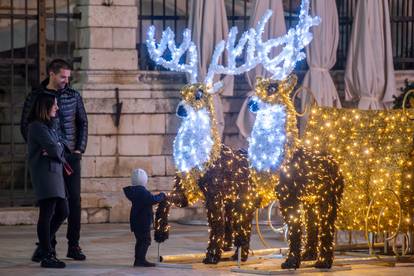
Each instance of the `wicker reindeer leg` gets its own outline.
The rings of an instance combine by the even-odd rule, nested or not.
[[[332,185],[329,186],[329,198],[322,201],[320,205],[320,210],[319,217],[320,221],[319,238],[319,246],[318,250],[319,254],[315,267],[320,268],[330,268],[332,265],[334,254],[333,250],[334,246],[335,223],[337,216],[337,210],[338,210],[343,191],[344,183],[343,178],[339,171],[339,169],[335,163],[329,160],[326,166],[329,170],[329,172],[333,179],[332,181]]]
[[[333,241],[334,237],[335,229],[334,223],[336,218],[336,209],[334,206],[333,202],[324,202],[320,207],[319,218],[320,222],[319,237],[318,235],[319,243],[319,248],[318,246],[319,255],[317,261],[315,265],[316,268],[329,268],[332,266],[333,258]]]
[[[299,205],[298,201],[288,202],[279,202],[282,210],[282,215],[285,221],[288,225],[288,233],[289,251],[288,256],[284,263],[280,264],[282,269],[296,268],[300,268],[300,255],[301,245],[302,231],[301,226],[300,217],[297,212]]]
[[[156,213],[154,223],[154,240],[159,243],[163,242],[169,238],[169,234],[168,215],[170,210],[171,204],[170,202],[166,200],[160,203],[156,211]]]
[[[319,207],[318,217],[320,226],[318,236],[319,243],[318,252],[318,258],[315,267],[318,268],[329,268],[332,266],[334,255],[334,245],[335,223],[337,217],[337,213],[342,196],[344,185],[344,180],[336,163],[331,159],[329,158],[324,160],[323,166],[327,172],[325,180],[326,185],[325,188],[325,193],[320,195],[320,198]]]
[[[224,212],[225,212],[224,216],[225,220],[225,233],[223,251],[230,251],[232,250],[233,240],[233,218],[232,211],[233,207],[231,201],[230,203],[229,201],[225,203],[225,208]]]
[[[245,215],[246,217],[241,225],[241,230],[239,236],[241,250],[241,261],[246,261],[248,257],[249,252],[249,248],[251,233],[252,224],[251,222],[253,218],[253,212],[250,212]]]
[[[224,221],[222,212],[223,208],[223,204],[222,200],[219,195],[214,195],[211,197],[206,197],[206,205],[209,227],[210,228],[209,243],[207,249],[206,257],[204,258],[203,263],[208,264],[217,264],[220,260],[223,248],[224,242],[224,231],[225,233]]]
[[[304,203],[305,218],[305,222],[306,236],[304,250],[301,255],[301,260],[304,261],[316,260],[318,253],[317,249],[318,243],[318,228],[316,223],[318,217],[315,211],[316,206],[313,204]]]
[[[236,214],[239,218],[234,216],[234,222],[235,238],[234,243],[237,248],[234,255],[232,257],[233,261],[238,259],[238,250],[242,249],[241,250],[241,261],[246,261],[248,257],[250,240],[251,235],[252,221],[255,209],[251,210],[247,208],[243,208],[241,207],[245,201],[239,200],[236,204],[240,205],[239,206],[238,210],[243,210],[242,214]]]
[[[160,203],[156,211],[154,223],[154,238],[156,242],[161,243],[169,238],[169,230],[168,215],[170,211],[171,205],[174,205],[181,208],[188,206],[188,202],[187,198],[184,193],[179,184],[180,180],[177,175],[175,179],[175,184],[172,192],[168,195],[168,199]]]

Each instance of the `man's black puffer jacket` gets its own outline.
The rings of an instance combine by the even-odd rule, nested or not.
[[[30,112],[37,97],[41,93],[50,93],[56,95],[59,109],[55,124],[59,135],[61,137],[62,141],[68,148],[71,152],[78,150],[84,153],[87,144],[88,130],[88,125],[87,116],[81,95],[75,90],[67,86],[63,89],[57,91],[49,90],[46,87],[50,79],[47,79],[42,82],[40,87],[29,94],[25,101],[22,113],[20,127],[23,138],[27,141],[28,119]]]

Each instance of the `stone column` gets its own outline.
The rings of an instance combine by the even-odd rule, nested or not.
[[[127,185],[129,181],[126,177],[122,178],[119,167],[120,154],[118,146],[121,138],[119,128],[115,126],[116,97],[115,88],[119,90],[118,96],[121,100],[127,97],[136,98],[140,97],[137,79],[138,64],[136,47],[137,9],[135,0],[114,0],[110,1],[98,0],[77,0],[75,11],[81,13],[81,19],[77,24],[75,57],[81,57],[81,63],[75,64],[73,87],[81,92],[88,115],[89,123],[89,139],[87,149],[82,160],[82,221],[91,223],[96,222],[123,221],[128,219],[129,205],[123,198],[122,187]],[[122,122],[127,128],[131,127]]]
[[[77,27],[77,49],[74,55],[81,57],[82,61],[76,68],[78,72],[76,81],[82,85],[95,84],[136,84],[136,73],[138,64],[136,46],[137,8],[134,0],[112,0],[112,6],[107,6],[103,5],[104,0],[78,0],[76,10],[81,13],[81,19]]]

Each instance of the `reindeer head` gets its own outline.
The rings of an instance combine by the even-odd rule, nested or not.
[[[183,87],[181,91],[182,101],[178,104],[176,114],[182,121],[174,142],[173,157],[178,172],[184,174],[195,170],[201,172],[220,157],[221,140],[218,133],[212,96],[219,91],[222,86],[220,81],[214,83],[214,76],[219,75],[235,75],[249,71],[259,63],[256,53],[256,30],[252,28],[242,34],[236,45],[236,38],[238,31],[235,26],[230,30],[227,41],[221,41],[216,46],[206,75],[203,81],[198,81],[197,62],[198,58],[196,46],[191,40],[190,30],[186,29],[183,34],[183,43],[177,48],[172,29],[168,28],[163,32],[159,43],[155,43],[155,27],[151,26],[149,29],[146,43],[151,57],[156,63],[174,71],[185,72],[190,75],[190,83]],[[226,48],[228,56],[228,62],[227,67],[219,64],[219,60]],[[236,65],[236,58],[242,55],[247,44],[245,63],[241,65]],[[188,51],[188,63],[180,64],[180,58]],[[166,60],[163,56],[167,48],[171,54],[171,60]]]
[[[177,105],[176,115],[181,119],[181,123],[173,145],[173,154],[175,165],[179,172],[186,173],[193,169],[200,171],[207,167],[218,158],[220,153],[221,141],[216,123],[215,114],[213,103],[212,94],[208,93],[207,88],[204,84],[197,83],[185,85],[181,92],[182,101]]]
[[[248,105],[250,111],[256,114],[256,118],[251,135],[248,139],[249,143],[249,161],[254,168],[259,171],[274,171],[280,167],[286,156],[286,149],[294,146],[297,137],[296,124],[296,117],[293,104],[290,98],[290,93],[296,85],[297,79],[295,75],[292,75],[281,81],[276,81],[269,79],[264,79],[258,78],[256,84],[255,95],[249,98]]]
[[[290,95],[294,88],[297,82],[296,76],[291,75],[296,63],[306,57],[302,51],[306,45],[308,45],[312,39],[312,35],[309,31],[310,27],[319,24],[320,20],[318,17],[312,17],[308,15],[309,5],[309,0],[302,0],[298,25],[294,29],[290,29],[286,35],[263,42],[261,36],[262,26],[258,32],[257,49],[259,58],[265,69],[273,74],[270,79],[257,78],[255,91],[255,95],[249,99],[248,106],[250,111],[257,114],[249,142],[249,160],[252,167],[256,172],[272,173],[276,172],[282,165],[285,162],[291,158],[292,154],[298,143],[298,133],[296,117],[297,113]],[[272,47],[277,47],[283,46],[280,54],[270,59],[269,54]],[[259,26],[264,23],[259,21]]]

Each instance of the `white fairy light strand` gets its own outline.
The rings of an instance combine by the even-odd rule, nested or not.
[[[179,129],[173,144],[173,157],[175,166],[179,172],[186,173],[195,168],[202,169],[202,165],[210,159],[210,152],[214,143],[212,135],[212,130],[210,117],[206,108],[195,111],[192,107],[182,102],[180,105],[184,106],[188,115],[183,118]]]
[[[168,27],[163,31],[161,39],[158,45],[155,41],[155,26],[150,26],[148,30],[146,43],[150,56],[155,62],[155,63],[173,71],[184,72],[190,74],[190,83],[197,83],[198,67],[198,53],[195,44],[191,40],[191,32],[189,29],[185,29],[183,33],[183,41],[177,49],[175,42],[175,33]],[[189,57],[189,64],[180,64],[180,59],[186,51],[188,51]],[[168,47],[168,48],[171,53],[171,60],[169,61],[162,57]]]
[[[241,74],[250,70],[257,66],[260,62],[260,60],[256,58],[255,51],[256,53],[256,46],[255,42],[256,38],[256,32],[252,27],[247,31],[243,33],[239,41],[236,46],[236,39],[238,32],[237,27],[232,27],[229,33],[227,42],[223,41],[219,42],[215,48],[208,70],[204,83],[209,86],[214,86],[213,81],[214,75],[218,74],[231,75],[236,75]],[[246,52],[247,52],[245,63],[237,67],[236,64],[236,58],[241,56],[246,45],[247,44]],[[228,54],[228,67],[223,67],[225,66],[219,64],[219,60],[223,53],[225,48]]]
[[[309,15],[309,0],[302,0],[298,23],[295,28],[290,28],[286,35],[263,42],[262,37],[266,24],[269,20],[272,14],[272,10],[267,10],[258,23],[255,29],[251,28],[247,31],[243,33],[238,43],[236,45],[236,39],[238,32],[237,26],[230,29],[227,42],[223,40],[216,45],[207,74],[204,80],[204,84],[212,89],[208,92],[215,93],[223,85],[218,82],[213,84],[213,79],[216,74],[234,75],[241,74],[250,70],[259,64],[263,64],[266,69],[273,74],[271,78],[275,80],[282,80],[288,76],[294,69],[297,62],[304,59],[305,55],[302,51],[311,41],[313,37],[310,31],[310,27],[320,24],[321,20],[319,17],[313,17]],[[197,82],[198,71],[198,56],[196,46],[191,40],[191,31],[186,28],[183,34],[183,43],[177,48],[175,45],[175,35],[169,27],[162,33],[162,37],[158,45],[155,41],[155,26],[150,26],[147,34],[147,38],[146,42],[150,56],[157,64],[174,71],[185,72],[190,74],[191,83]],[[228,53],[228,67],[218,64],[221,57],[225,48]],[[236,64],[236,58],[242,55],[247,43],[245,63],[237,67]],[[268,58],[272,48],[284,45],[280,53],[276,57]],[[189,64],[180,64],[180,59],[188,49],[189,55]],[[170,61],[165,60],[162,56],[168,47],[172,56]]]
[[[265,69],[274,74],[270,77],[275,80],[283,80],[293,71],[297,62],[304,59],[305,55],[302,51],[311,41],[313,37],[311,32],[309,31],[310,27],[318,25],[321,21],[320,17],[315,17],[309,16],[309,0],[302,0],[298,23],[295,28],[290,28],[286,35],[263,42],[262,40],[262,36],[264,32],[265,25],[270,18],[272,13],[270,10],[267,10],[263,17],[260,19],[256,29],[257,37],[256,45],[259,58]],[[284,45],[280,53],[275,57],[271,59],[269,57],[272,48]]]
[[[281,105],[273,105],[263,102],[256,96],[251,99],[257,103],[258,109],[255,122],[251,135],[248,139],[249,144],[248,153],[249,164],[258,171],[275,172],[280,166],[284,159],[286,138],[285,127],[287,117],[285,107]]]

